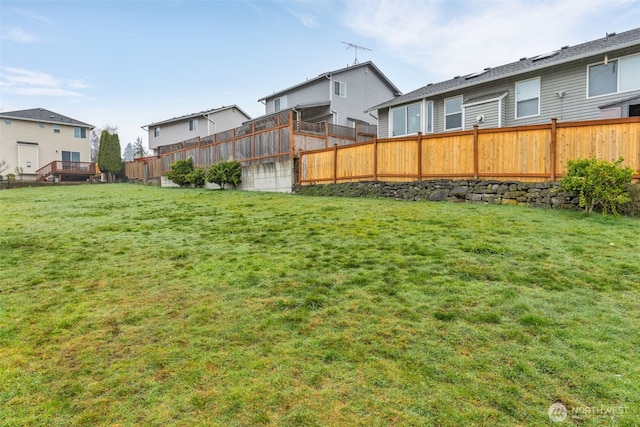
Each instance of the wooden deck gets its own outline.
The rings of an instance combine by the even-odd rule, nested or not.
[[[65,161],[59,160],[61,161],[54,161],[48,164],[36,171],[37,175],[37,180],[47,180],[48,177],[53,176],[57,176],[61,182],[66,178],[77,177],[81,177],[83,176],[88,177],[96,175],[96,164],[92,162],[81,162]]]

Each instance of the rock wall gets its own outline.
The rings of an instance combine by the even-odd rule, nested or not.
[[[322,185],[300,186],[295,186],[295,192],[300,194],[313,195],[359,197],[384,197],[405,200],[422,200],[498,204],[565,209],[578,209],[578,198],[559,190],[559,182],[551,182],[531,183],[512,181],[478,180],[428,180],[412,182],[391,182],[369,181]]]

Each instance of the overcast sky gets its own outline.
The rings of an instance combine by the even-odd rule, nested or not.
[[[0,0],[0,112],[42,107],[98,127],[118,126],[122,148],[140,136],[147,146],[147,134],[140,126],[178,116],[235,104],[254,118],[264,113],[264,105],[256,100],[326,72],[353,64],[355,51],[341,42],[348,42],[371,49],[357,51],[359,62],[371,60],[404,94],[426,85],[560,48],[604,37],[607,32],[622,32],[640,26],[640,0],[427,0],[385,1],[341,0],[279,1],[261,0],[229,1],[60,1]]]

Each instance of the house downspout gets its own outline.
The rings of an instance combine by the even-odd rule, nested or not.
[[[333,123],[331,124],[338,124],[338,113],[333,108],[333,80],[332,75],[328,74],[327,73],[326,78],[330,80],[329,91],[330,108],[330,112],[332,115]]]
[[[214,124],[214,130],[213,134],[217,133],[216,132],[216,122],[212,120],[208,117],[208,115],[203,114],[202,116],[209,122]],[[211,135],[209,125],[209,123],[207,125],[207,134],[210,135]]]

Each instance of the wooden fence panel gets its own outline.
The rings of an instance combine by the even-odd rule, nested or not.
[[[300,182],[313,183],[324,183],[333,182],[334,178],[334,164],[335,150],[327,150],[321,152],[305,153],[300,159],[299,167],[300,169]]]
[[[559,175],[565,175],[567,161],[573,159],[594,157],[609,161],[615,161],[621,157],[625,159],[623,165],[640,170],[640,125],[636,123],[623,123],[619,124],[596,124],[572,127],[558,127],[557,134],[557,145],[556,168]]]
[[[550,177],[550,129],[530,129],[507,131],[483,132],[478,134],[478,175],[482,177],[503,178],[525,177],[538,178]]]
[[[373,180],[375,171],[374,158],[374,150],[375,146],[372,142],[371,144],[358,145],[345,148],[341,148],[337,150],[336,165],[336,177],[338,182],[355,181],[366,179]]]
[[[460,177],[474,177],[474,141],[473,134],[466,134],[464,135],[453,135],[434,138],[426,138],[422,140],[422,160],[421,173],[422,177],[447,177],[451,178]]]
[[[377,148],[376,159],[377,157],[377,176],[386,181],[409,181],[419,179],[418,154],[419,149],[417,139],[415,138],[407,138],[387,140],[381,140],[376,144]]]

